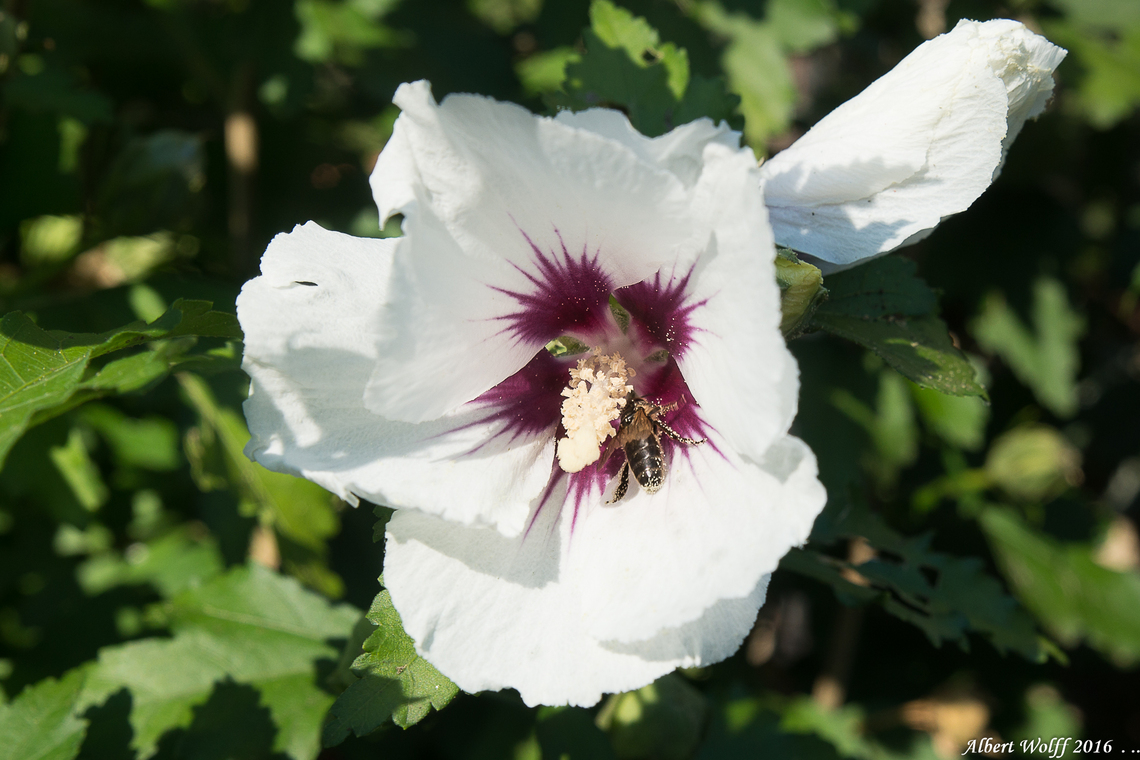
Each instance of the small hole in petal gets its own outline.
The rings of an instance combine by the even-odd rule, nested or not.
[[[318,283],[307,281],[295,281],[295,284],[307,286],[316,287]]]

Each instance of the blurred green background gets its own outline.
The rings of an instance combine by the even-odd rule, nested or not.
[[[1069,50],[1052,107],[1020,134],[999,181],[971,208],[904,253],[941,296],[943,318],[989,390],[990,403],[920,389],[855,345],[817,334],[794,340],[804,382],[796,430],[816,451],[831,499],[807,550],[791,554],[773,580],[768,602],[740,654],[714,667],[676,674],[592,709],[527,709],[513,692],[460,697],[438,713],[409,697],[389,711],[405,729],[377,721],[366,730],[340,716],[321,728],[334,697],[357,678],[348,668],[372,626],[357,622],[376,596],[382,561],[369,504],[352,510],[308,482],[268,473],[244,459],[240,346],[226,327],[153,333],[120,380],[92,353],[82,388],[0,436],[7,455],[0,481],[0,757],[165,758],[595,758],[957,758],[973,737],[1009,743],[1060,736],[1093,740],[1084,753],[1140,751],[1140,512],[1140,3],[1135,0],[620,0],[659,33],[647,46],[661,59],[684,47],[694,76],[721,78],[741,100],[732,120],[760,156],[773,153],[957,19],[1016,18]],[[160,317],[181,298],[207,300],[225,314],[272,236],[308,220],[360,236],[382,236],[366,179],[398,113],[389,101],[399,82],[430,78],[435,95],[475,91],[547,113],[581,56],[591,8],[585,0],[2,0],[0,15],[0,313],[24,311],[39,328],[93,334]],[[7,384],[0,415],[19,416]]]

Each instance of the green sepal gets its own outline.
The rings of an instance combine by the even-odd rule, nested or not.
[[[611,312],[616,322],[623,333],[627,332],[631,319],[631,315],[617,300],[612,294],[609,299],[609,304]]]
[[[572,356],[584,353],[590,350],[590,346],[571,336],[566,335],[555,339],[549,342],[545,347],[548,352],[555,357]]]
[[[812,317],[821,304],[828,298],[829,290],[823,286],[823,277],[820,269],[809,263],[801,261],[792,249],[777,247],[776,266],[776,278],[781,294],[781,308],[782,312],[781,329],[786,339],[793,339],[806,331]]]

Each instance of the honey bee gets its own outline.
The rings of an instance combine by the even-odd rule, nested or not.
[[[619,482],[612,499],[608,503],[614,503],[622,499],[628,490],[630,471],[638,483],[648,494],[656,493],[663,485],[667,471],[667,465],[661,441],[662,433],[681,444],[692,445],[703,443],[706,439],[694,439],[681,436],[662,420],[661,416],[676,409],[677,403],[661,406],[639,396],[631,390],[621,413],[618,432],[607,451],[606,458],[618,447],[623,448],[626,457],[619,474]]]

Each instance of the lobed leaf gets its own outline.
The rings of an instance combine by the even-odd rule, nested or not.
[[[1071,417],[1078,410],[1077,377],[1080,359],[1078,343],[1085,330],[1084,319],[1069,305],[1063,284],[1051,278],[1042,278],[1034,284],[1032,313],[1033,331],[1027,328],[999,294],[990,294],[984,302],[981,312],[972,325],[972,331],[982,347],[1002,358],[1020,380],[1031,389],[1039,402],[1060,417]]]
[[[323,737],[324,746],[334,746],[344,741],[350,734],[365,736],[377,730],[389,720],[405,729],[426,717],[432,708],[440,710],[458,694],[458,687],[417,654],[413,640],[404,632],[399,615],[392,604],[389,593],[384,589],[374,600],[367,617],[376,628],[364,643],[364,652],[354,662],[352,670],[359,678],[340,695],[330,710]]]
[[[944,323],[936,317],[937,299],[935,293],[916,276],[914,263],[900,257],[882,257],[849,270],[828,276],[825,282],[830,296],[815,312],[810,325],[859,344],[872,351],[917,385],[955,396],[985,396],[985,389],[977,382],[975,371],[963,353],[954,346]]]
[[[148,583],[164,598],[170,598],[186,590],[202,584],[219,575],[224,569],[222,557],[214,539],[210,537],[201,539],[194,537],[191,530],[184,528],[172,531],[161,537],[139,546],[146,548],[133,552],[129,561],[111,553],[101,554],[90,559],[77,569],[77,580],[87,593],[93,595],[120,585]]]
[[[149,324],[137,322],[106,333],[88,334],[43,330],[24,313],[12,312],[0,320],[0,465],[13,445],[29,427],[89,400],[110,393],[124,393],[142,389],[163,377],[180,357],[156,352],[147,352],[112,361],[95,371],[91,366],[92,360],[109,353],[135,347],[151,341],[186,336],[241,338],[235,315],[212,311],[210,302],[179,299],[165,314]]]
[[[591,27],[583,32],[586,51],[582,56],[568,54],[550,61],[551,65],[565,65],[565,76],[562,92],[549,94],[547,101],[551,107],[578,110],[600,106],[620,109],[628,116],[632,125],[645,135],[657,136],[696,118],[707,117],[717,120],[732,120],[739,100],[726,92],[720,79],[691,78],[687,52],[671,43],[662,43],[657,32],[645,20],[605,0],[594,0],[590,7]],[[532,87],[541,87],[539,72],[536,68],[527,75]]]
[[[633,749],[634,745],[621,746],[619,751],[620,740],[611,741],[602,731],[589,710],[577,707],[540,707],[537,718],[536,736],[542,757],[557,758],[561,760],[613,760],[618,757],[660,757],[664,760],[673,756],[668,754],[661,755],[647,751],[638,753],[621,750]],[[649,744],[636,745],[645,751],[653,749]],[[627,695],[612,695],[611,699],[623,697]],[[689,753],[685,756],[690,756],[693,742],[689,744]],[[652,716],[651,720],[660,718],[660,714]],[[634,700],[638,692],[632,692]]]
[[[903,375],[921,387],[933,389],[953,396],[985,396],[987,391],[977,382],[974,369],[966,358],[952,343],[944,323],[936,317],[868,320],[857,317],[825,313],[820,309],[812,320],[815,326],[830,333],[854,342],[874,352]]]
[[[819,307],[822,313],[872,319],[896,316],[925,316],[937,311],[937,297],[934,291],[916,276],[916,263],[900,256],[885,256],[827,277],[828,300]]]
[[[622,694],[610,695],[597,715],[597,725],[607,732],[617,757],[651,757],[663,760],[685,760],[691,757],[698,744],[709,710],[708,699],[678,673],[671,673],[640,689]],[[545,750],[548,742],[543,742],[543,730],[540,722],[539,738]]]
[[[728,41],[720,61],[732,92],[739,96],[739,109],[745,118],[744,131],[746,140],[761,151],[768,139],[789,129],[797,95],[788,55],[802,54],[834,41],[846,19],[827,0],[770,0],[762,6],[766,16],[761,20],[744,12],[727,10],[724,4],[713,2],[686,3],[685,8],[696,21],[711,33]]]
[[[0,463],[17,439],[22,435],[37,412],[65,403],[81,382],[91,356],[90,350],[82,347],[64,348],[62,340],[35,325],[26,315],[17,312],[6,315],[0,323]]]
[[[217,694],[220,684],[230,682],[255,688],[278,731],[272,748],[301,760],[317,754],[321,716],[332,700],[317,682],[318,662],[335,659],[338,651],[326,641],[347,636],[360,612],[347,605],[333,605],[292,580],[255,565],[236,569],[197,588],[187,590],[172,600],[169,617],[174,638],[142,640],[102,649],[82,695],[82,706],[99,704],[121,689],[127,689],[132,697],[131,725],[139,758],[152,754],[168,732],[185,729],[201,716],[200,707]],[[243,731],[240,724],[230,730]]]
[[[307,480],[265,469],[245,456],[244,449],[250,435],[243,419],[236,411],[219,405],[205,380],[188,373],[178,373],[177,378],[190,404],[199,414],[200,424],[187,447],[199,486],[206,491],[230,485],[261,516],[270,520],[280,532],[296,543],[323,555],[326,540],[337,532],[340,523],[333,508],[334,498],[321,487]]]
[[[70,760],[78,754],[86,732],[86,722],[75,716],[75,709],[86,678],[86,669],[75,669],[59,679],[49,678],[27,687],[9,705],[0,704],[0,738],[3,757],[9,760]]]
[[[985,390],[976,380],[975,372],[965,355],[954,346],[944,323],[936,317],[937,299],[935,293],[916,276],[914,263],[900,257],[882,257],[858,267],[828,276],[825,282],[829,296],[814,312],[807,329],[820,329],[859,344],[872,351],[917,385],[955,396],[985,395]]]
[[[794,550],[781,562],[782,566],[830,585],[842,602],[856,605],[878,600],[888,612],[920,628],[936,647],[946,640],[956,642],[964,651],[969,651],[968,630],[984,635],[1000,652],[1012,651],[1034,661],[1044,656],[1031,618],[986,570],[980,558],[958,557],[930,550],[931,536],[903,537],[857,502],[850,502],[841,509],[826,508],[813,528],[812,541],[823,546],[842,538],[863,538],[877,551],[875,559],[855,565],[809,550]]]
[[[1080,544],[1065,545],[1029,527],[1009,508],[990,507],[981,514],[980,523],[990,542],[1003,573],[1015,589],[1020,599],[1061,643],[1072,647],[1084,640],[1123,667],[1140,661],[1140,574],[1134,570],[1122,572],[1109,569],[1096,563],[1088,546]]]

